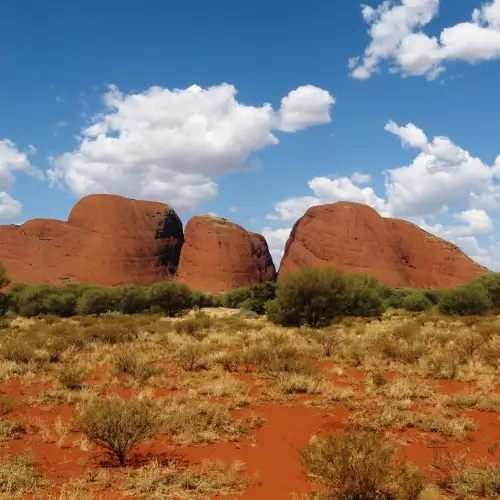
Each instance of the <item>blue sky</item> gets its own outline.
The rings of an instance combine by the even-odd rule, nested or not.
[[[406,218],[439,235],[452,240],[479,261],[495,269],[500,267],[497,251],[500,198],[500,140],[500,1],[458,0],[367,0],[365,7],[356,1],[230,1],[204,2],[116,1],[4,0],[0,21],[1,70],[0,81],[0,218],[6,224],[38,217],[66,218],[77,198],[92,192],[107,192],[171,203],[185,221],[194,213],[216,213],[264,234],[278,259],[292,223],[311,205],[343,199],[368,203],[382,214]]]

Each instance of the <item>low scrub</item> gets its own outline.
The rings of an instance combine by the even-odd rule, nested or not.
[[[231,441],[236,440],[243,434],[247,432],[247,428],[233,418],[227,406],[219,404],[207,403],[200,403],[188,400],[181,400],[175,399],[167,402],[160,413],[162,433],[170,435],[175,443],[187,445],[191,444],[208,443],[216,441]]]
[[[158,368],[149,360],[145,357],[140,355],[131,348],[119,351],[115,356],[113,362],[116,373],[123,374],[131,376],[136,383],[141,385],[159,372]]]
[[[242,492],[252,482],[240,476],[244,464],[240,462],[235,462],[229,465],[219,461],[203,461],[200,468],[185,468],[175,462],[171,462],[167,465],[163,465],[155,460],[143,468],[130,470],[125,490],[134,497],[148,500],[152,499],[175,498],[186,500],[204,500],[215,497],[220,498],[234,497]]]
[[[28,494],[36,492],[40,488],[45,485],[45,481],[42,475],[36,471],[34,457],[28,454],[18,456],[12,460],[4,461],[0,462],[0,495],[6,498],[25,498]]]
[[[127,458],[132,450],[139,446],[143,442],[152,438],[158,433],[158,421],[153,411],[143,402],[135,398],[126,401],[115,396],[111,396],[106,398],[90,402],[74,415],[73,422],[76,429],[84,434],[89,441],[105,449],[118,460],[121,466],[125,465]]]
[[[308,446],[301,454],[304,465],[313,479],[319,482],[324,489],[324,493],[317,494],[316,498],[327,500],[340,499],[377,500],[418,500],[426,486],[424,479],[417,468],[411,464],[395,461],[395,450],[392,446],[385,444],[374,434],[361,434],[329,435],[323,438],[313,438]]]

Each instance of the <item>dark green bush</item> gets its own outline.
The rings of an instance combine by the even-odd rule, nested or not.
[[[330,268],[320,269],[311,269],[305,268],[293,273],[288,274],[278,282],[275,299],[266,303],[266,312],[270,321],[283,326],[296,326],[307,325],[315,328],[328,325],[335,319],[345,315],[349,290],[348,281],[343,274]]]
[[[152,312],[161,312],[168,316],[172,317],[180,315],[194,306],[194,298],[192,293],[186,285],[170,281],[166,282],[157,283],[151,286],[148,291],[148,298]]]
[[[432,305],[430,301],[424,293],[419,292],[415,292],[405,296],[402,302],[402,308],[408,311],[413,312],[421,312],[427,309]]]
[[[80,296],[77,301],[76,310],[77,314],[82,315],[102,314],[111,311],[117,310],[120,306],[119,302],[120,300],[120,295],[116,289],[96,287],[92,287],[85,290]]]
[[[402,308],[403,301],[406,296],[415,292],[411,289],[390,289],[390,294],[386,286],[386,291],[384,301],[384,308],[391,308],[398,309]]]
[[[120,288],[116,291],[117,295],[117,304],[118,310],[124,314],[134,314],[144,312],[148,306],[145,288],[137,285],[128,285]]]
[[[486,313],[491,307],[491,302],[485,289],[475,286],[462,286],[456,288],[444,291],[441,295],[439,306],[439,311],[444,314],[451,315],[458,315],[467,316],[480,315]]]
[[[71,289],[42,285],[18,285],[12,289],[10,296],[10,305],[14,311],[22,316],[30,317],[51,314],[64,317],[69,317],[75,314],[76,300],[76,293]]]
[[[471,283],[471,285],[476,286],[485,290],[487,295],[491,301],[492,307],[496,308],[500,308],[500,273],[485,273]]]
[[[377,279],[373,277],[364,275],[354,275],[348,277],[348,298],[345,311],[345,316],[360,317],[380,317],[384,310],[381,295],[380,285]]]

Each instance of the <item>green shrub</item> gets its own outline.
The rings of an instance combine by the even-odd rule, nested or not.
[[[77,314],[82,315],[104,314],[108,311],[118,310],[120,297],[118,292],[116,289],[112,289],[96,287],[92,287],[85,290],[80,296],[77,301],[76,310]]]
[[[118,310],[124,314],[135,314],[145,311],[148,306],[145,288],[135,285],[127,285],[117,290],[117,298]]]
[[[13,310],[22,316],[29,317],[52,314],[65,317],[69,317],[75,314],[76,300],[76,295],[74,290],[66,288],[59,288],[51,286],[41,285],[18,285],[11,291],[10,298],[11,306]]]
[[[475,285],[485,290],[494,308],[500,308],[500,273],[487,273],[482,275],[470,284]]]
[[[78,413],[73,418],[75,428],[82,433],[93,443],[109,451],[111,455],[117,458],[121,466],[125,465],[129,453],[143,442],[154,437],[158,430],[157,418],[145,403],[136,398],[131,399],[126,401],[115,396],[111,396],[104,399],[93,401],[88,404]]]
[[[377,279],[373,277],[364,275],[354,275],[348,277],[348,296],[345,314],[346,316],[361,317],[380,317],[384,309],[383,306],[379,283]]]
[[[315,328],[328,325],[335,319],[344,315],[348,299],[348,282],[343,274],[330,268],[320,269],[304,268],[296,272],[288,274],[278,282],[275,299],[266,303],[266,313],[271,322],[284,326],[296,326],[307,325]]]
[[[10,298],[9,294],[0,291],[0,316],[2,316],[6,315],[9,309],[10,305]]]
[[[194,306],[194,298],[192,293],[186,285],[180,283],[170,282],[161,282],[151,286],[148,291],[148,298],[152,312],[161,312],[170,317],[179,316]]]
[[[421,312],[427,309],[431,306],[431,301],[423,294],[425,293],[415,292],[405,296],[402,302],[402,308],[408,311],[413,312]]]
[[[392,307],[390,308],[398,309],[402,308],[402,304],[405,297],[415,292],[411,289],[392,289],[388,287],[385,287],[384,300],[384,307],[387,308]]]
[[[471,316],[484,314],[491,308],[491,302],[485,290],[476,286],[462,286],[456,288],[444,291],[441,295],[439,305],[439,309],[441,313],[449,315],[456,315]]]

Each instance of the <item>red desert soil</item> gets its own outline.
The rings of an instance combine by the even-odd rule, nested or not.
[[[258,473],[257,484],[248,488],[240,498],[244,500],[288,500],[292,492],[302,493],[312,491],[315,486],[307,477],[300,461],[299,453],[307,444],[312,434],[323,435],[334,432],[344,432],[344,424],[350,411],[340,404],[327,408],[304,406],[296,400],[285,404],[263,402],[235,412],[235,418],[244,418],[251,413],[264,417],[265,422],[262,428],[253,431],[236,443],[218,443],[202,446],[172,446],[166,436],[161,436],[141,446],[130,460],[131,466],[142,466],[152,459],[165,460],[175,460],[187,465],[196,465],[207,459],[222,460],[228,464],[234,461],[243,461],[246,465],[243,473],[248,476]],[[59,417],[64,425],[69,422],[74,408],[67,406],[46,404],[37,406],[20,406],[9,414],[9,419],[29,423],[35,427],[19,439],[4,442],[0,448],[0,458],[31,450],[35,456],[37,468],[45,474],[51,483],[50,491],[56,493],[63,484],[103,467],[109,469],[113,486],[105,488],[94,496],[100,500],[119,500],[126,498],[117,485],[119,470],[97,449],[86,451],[80,448],[80,435],[71,433],[61,447],[54,426]],[[431,467],[436,460],[445,466],[447,458],[465,455],[469,461],[479,460],[490,461],[497,460],[488,453],[488,445],[500,442],[500,432],[497,413],[484,413],[472,410],[458,411],[470,417],[478,427],[477,431],[469,433],[471,441],[459,442],[431,433],[423,433],[411,428],[403,432],[393,431],[393,440],[407,443],[402,449],[401,455],[417,464],[429,479],[437,480],[440,474]],[[20,394],[18,381],[2,382],[0,389],[2,393]],[[39,427],[52,428],[49,438],[43,441]],[[469,384],[462,384],[463,393],[467,390]]]
[[[184,236],[185,240],[181,251],[179,269],[178,280],[189,285],[192,289],[216,293],[244,287],[275,279],[275,268],[265,239],[260,235],[248,232],[242,227],[225,219],[209,216],[195,216],[187,223]]]
[[[382,283],[396,287],[408,287],[425,289],[454,287],[472,279],[488,270],[473,261],[455,246],[448,242],[428,233],[412,223],[397,219],[383,218],[373,209],[365,205],[347,202],[338,203],[313,207],[295,224],[288,240],[279,272],[279,278],[302,267],[322,267],[331,266],[349,273],[375,275]]]
[[[103,285],[116,285],[132,283],[149,284],[171,275],[177,266],[183,238],[182,224],[176,213],[168,205],[156,202],[135,200],[113,195],[92,195],[83,198],[75,205],[66,221],[47,219],[33,219],[19,226],[0,226],[0,261],[5,263],[11,281],[34,283],[64,284],[69,281],[85,282]]]

